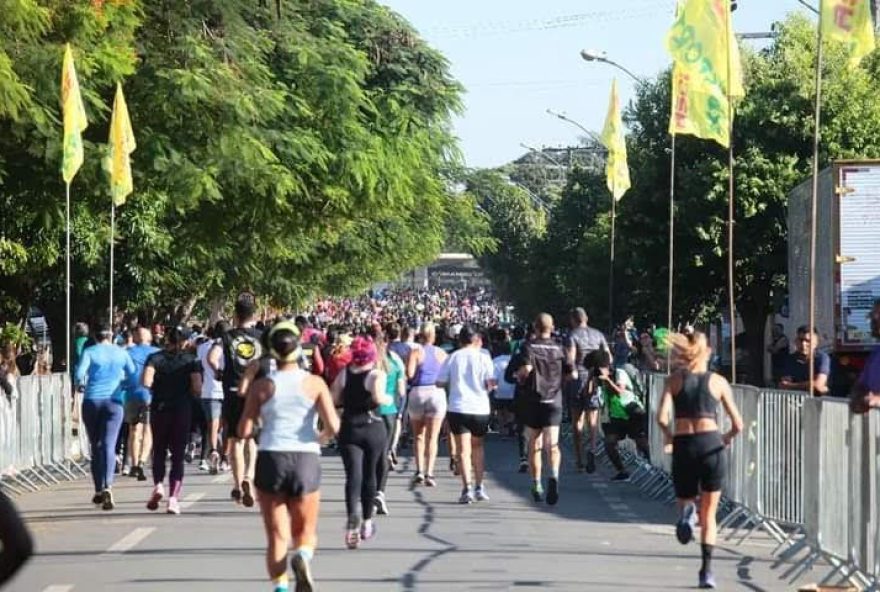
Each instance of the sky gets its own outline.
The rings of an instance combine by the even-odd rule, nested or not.
[[[548,108],[562,112],[591,130],[601,131],[607,110],[611,79],[617,77],[622,103],[633,97],[633,82],[623,73],[605,64],[584,62],[579,55],[582,49],[605,51],[608,57],[640,76],[653,77],[670,62],[663,42],[672,19],[675,0],[380,0],[411,22],[432,47],[439,49],[450,62],[452,73],[466,87],[465,112],[454,124],[468,167],[495,167],[515,159],[527,151],[521,144],[536,148],[576,145],[581,134],[576,128],[545,113]],[[804,10],[797,0],[738,0],[738,8],[733,16],[736,32],[769,32],[773,23],[782,20],[788,12]]]

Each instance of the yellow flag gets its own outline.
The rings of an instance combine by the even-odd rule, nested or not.
[[[667,48],[674,61],[672,81],[672,109],[670,121],[670,134],[688,134],[715,141],[725,147],[729,146],[729,99],[744,97],[742,68],[739,50],[733,30],[728,0],[682,0],[679,4],[676,20],[667,37]]]
[[[109,141],[110,147],[110,181],[113,203],[118,206],[124,204],[127,196],[133,191],[133,184],[131,172],[130,154],[137,148],[121,84],[118,83],[111,120]]]
[[[66,44],[62,71],[61,90],[61,96],[64,128],[62,174],[64,181],[69,184],[77,173],[83,162],[84,154],[82,135],[88,124],[76,74],[70,45]]]
[[[627,161],[627,155],[625,139],[619,103],[616,80],[615,78],[612,83],[611,94],[608,112],[601,139],[608,152],[606,165],[607,185],[615,200],[620,200],[631,185]]]
[[[821,0],[821,13],[820,18],[822,31],[822,35],[827,38],[841,41],[847,44],[851,53],[850,64],[854,66],[858,64],[862,58],[872,52],[875,47],[875,35],[871,15],[870,0]]]

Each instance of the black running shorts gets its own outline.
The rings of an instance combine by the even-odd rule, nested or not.
[[[285,496],[291,498],[298,498],[318,490],[320,486],[321,476],[320,455],[312,452],[296,452],[260,451],[257,456],[254,484],[259,491],[270,494]]]
[[[561,406],[555,404],[536,401],[531,401],[523,404],[522,419],[523,424],[532,429],[543,429],[549,427],[560,426],[562,419],[563,411]]]
[[[488,432],[490,420],[490,415],[477,415],[448,412],[446,416],[449,423],[450,430],[453,434],[460,435],[465,433],[469,433],[473,436],[478,437],[484,437]]]
[[[727,471],[726,452],[719,432],[709,432],[700,434],[675,436],[673,444],[672,474],[676,497],[683,499],[693,499],[701,492],[714,492],[722,490]]]
[[[238,438],[238,427],[243,414],[245,403],[245,399],[234,393],[231,393],[226,395],[223,401],[222,412],[222,418],[226,428],[227,437]]]

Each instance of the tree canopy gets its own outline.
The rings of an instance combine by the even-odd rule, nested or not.
[[[445,172],[458,161],[457,144],[450,130],[450,117],[460,109],[461,86],[450,76],[447,62],[399,16],[372,0],[288,1],[279,8],[251,0],[220,0],[193,2],[129,0],[18,0],[0,3],[0,204],[0,313],[13,316],[35,302],[57,313],[63,303],[64,189],[61,177],[60,73],[64,42],[71,42],[90,125],[85,133],[86,161],[72,185],[73,276],[76,316],[95,314],[107,305],[110,197],[106,173],[102,168],[115,83],[123,82],[138,146],[132,156],[135,191],[118,211],[116,288],[120,306],[153,308],[215,297],[246,287],[273,301],[294,304],[312,293],[340,293],[361,288],[432,259],[447,240],[447,221],[478,234],[460,238],[476,251],[488,247],[484,218],[453,194]]]

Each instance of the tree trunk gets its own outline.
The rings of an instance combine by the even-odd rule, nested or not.
[[[739,308],[745,331],[745,339],[744,348],[748,355],[748,373],[740,378],[740,382],[744,382],[757,386],[764,386],[764,368],[765,334],[767,317],[770,312],[769,295],[760,294],[757,299],[740,303]]]

